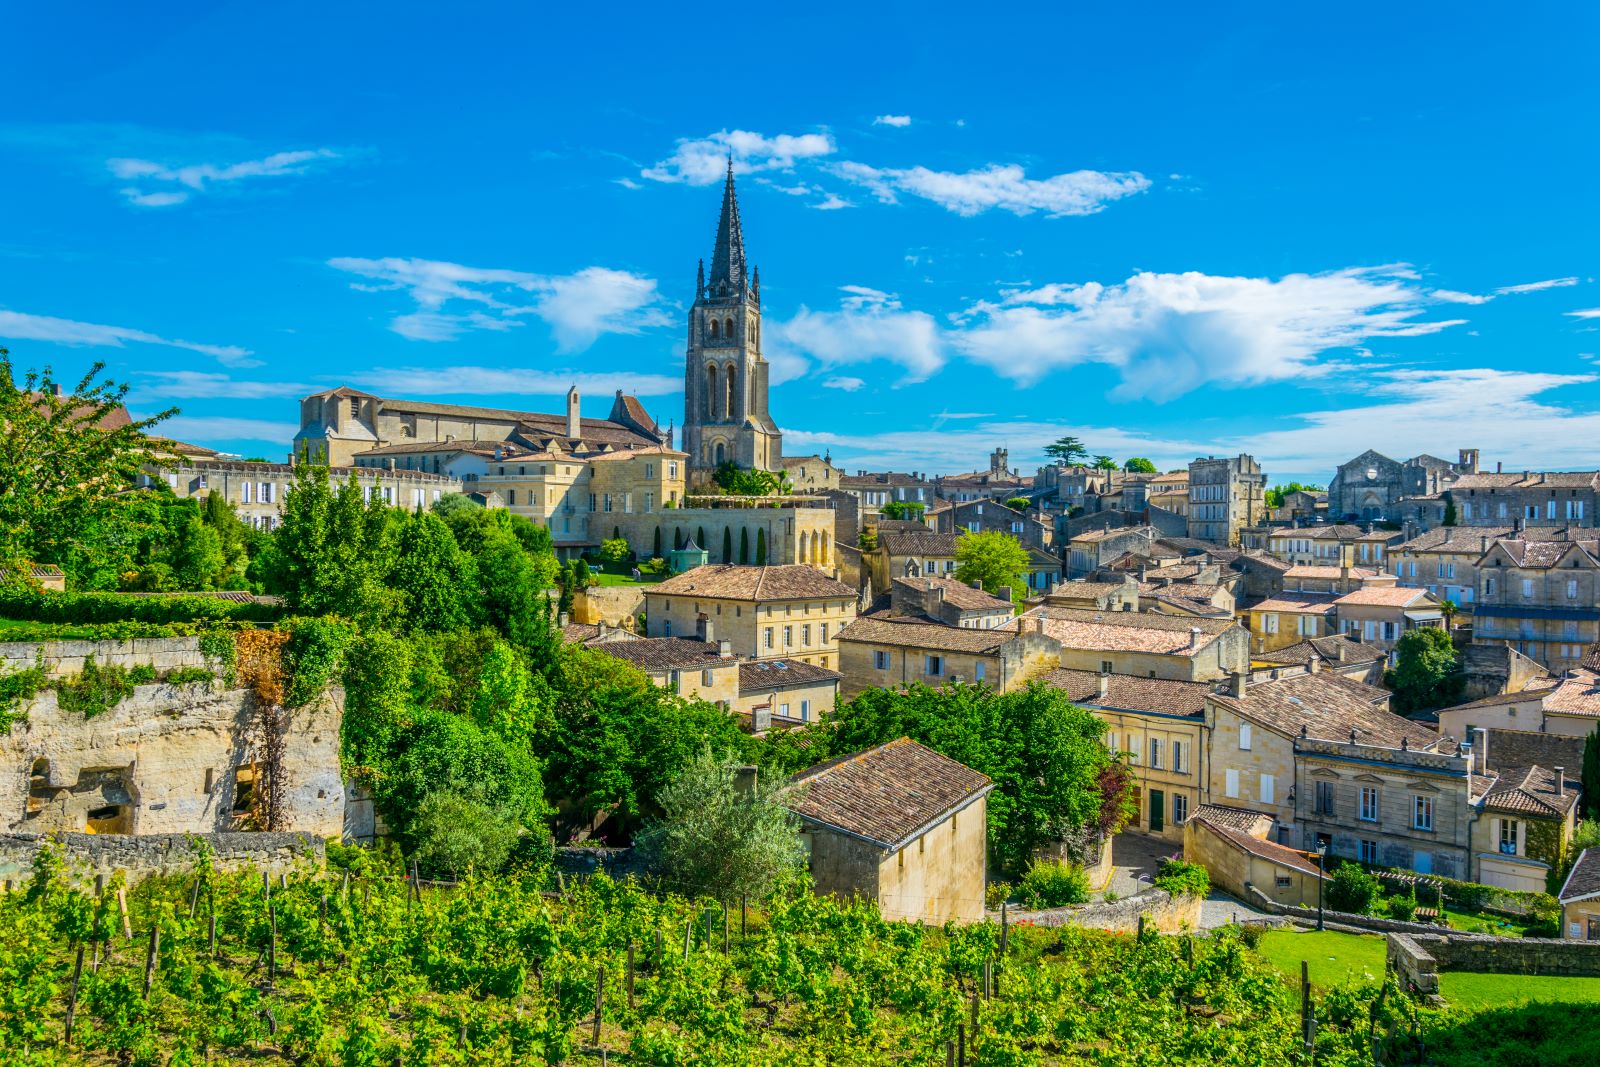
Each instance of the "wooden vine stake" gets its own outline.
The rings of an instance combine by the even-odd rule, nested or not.
[[[133,936],[127,903],[125,887],[119,886],[117,892],[117,903],[123,931],[123,935],[126,940],[132,940]]]
[[[601,963],[597,968],[595,1011],[591,1041],[592,1046],[599,1046],[604,1001],[605,979],[605,966]]]
[[[193,919],[197,912],[201,882],[201,877],[197,874],[195,877],[191,890],[189,906],[189,918]]]
[[[1001,910],[1000,953],[1002,957],[1007,954],[1008,946],[1008,902],[1002,902]]]
[[[627,946],[626,959],[627,970],[626,975],[626,992],[629,1011],[635,1008],[635,988],[634,984],[635,974],[635,952],[633,942],[630,940]]]
[[[159,925],[152,925],[148,945],[143,984],[143,999],[148,1000],[151,992],[159,947]]]
[[[983,996],[985,1000],[990,999],[992,994],[992,981],[993,977],[992,964],[992,957],[986,957],[984,961],[983,974]]]
[[[268,909],[269,926],[268,969],[269,986],[275,981],[277,974],[276,958],[277,938],[275,904],[269,904]]]
[[[84,959],[84,945],[80,942],[77,947],[76,958],[69,993],[64,1028],[64,1044],[70,1047],[72,1042],[76,1008]]]
[[[730,915],[727,903],[724,900],[723,907],[723,927],[722,946],[723,954],[727,955],[729,950]]]
[[[683,960],[686,965],[690,956],[691,940],[693,932],[693,922],[691,918],[685,925],[683,948]]]
[[[747,942],[747,908],[748,900],[747,895],[741,895],[741,918],[740,941],[742,945]]]
[[[946,1045],[946,1054],[945,1061],[946,1067],[955,1067],[956,1061],[956,1053],[955,1042],[952,1040],[947,1040]]]
[[[966,1067],[966,1029],[965,1024],[958,1023],[956,1047],[957,1047],[957,1067]]]

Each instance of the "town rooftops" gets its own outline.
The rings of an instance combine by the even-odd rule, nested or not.
[[[1331,671],[1314,672],[1247,685],[1243,696],[1215,692],[1209,699],[1230,708],[1246,718],[1292,738],[1300,735],[1303,727],[1310,739],[1348,743],[1354,730],[1356,743],[1399,749],[1405,741],[1413,749],[1430,750],[1441,743],[1440,735],[1385,709],[1390,693]]]
[[[1543,701],[1545,711],[1569,716],[1600,717],[1600,674],[1585,668],[1572,668],[1557,683],[1553,689],[1545,691]]]
[[[1512,527],[1450,527],[1440,526],[1424,532],[1392,548],[1390,552],[1437,552],[1470,554],[1482,552],[1493,541],[1519,533]],[[1541,536],[1551,537],[1550,531],[1541,530]]]
[[[794,659],[773,660],[739,663],[739,690],[742,694],[781,689],[789,689],[838,682],[844,676],[839,672]]]
[[[1018,636],[1015,630],[1004,626],[987,629],[957,627],[931,621],[925,622],[915,618],[902,620],[892,618],[873,617],[855,619],[838,632],[837,639],[842,642],[850,641],[899,647],[974,654],[991,654]]]
[[[1275,612],[1289,614],[1325,614],[1333,611],[1338,594],[1284,591],[1248,605],[1249,611]]]
[[[1198,812],[1194,817],[1205,823],[1207,827],[1226,842],[1246,853],[1314,877],[1327,878],[1317,867],[1308,854],[1255,836],[1246,831],[1222,824]]]
[[[1330,524],[1304,527],[1288,527],[1275,530],[1271,536],[1275,538],[1293,537],[1315,540],[1350,540],[1363,539],[1369,536],[1368,532],[1353,524]]]
[[[1043,683],[1064,692],[1074,703],[1107,709],[1181,716],[1198,716],[1203,713],[1205,697],[1212,689],[1208,683],[1157,679],[1121,674],[1099,674],[1092,671],[1060,669],[1047,672],[1038,678]]]
[[[645,596],[690,596],[711,599],[726,599],[752,601],[773,601],[830,598],[856,598],[856,591],[810,566],[801,564],[763,566],[724,564],[702,565],[645,589]]]
[[[1083,580],[1072,580],[1060,584],[1043,597],[1046,603],[1070,600],[1095,600],[1105,596],[1114,595],[1127,589],[1127,583],[1123,581],[1106,582]]]
[[[629,662],[648,673],[679,669],[700,669],[723,665],[732,666],[735,661],[731,655],[725,659],[721,654],[718,644],[690,639],[658,637],[602,643],[595,647],[606,654]]]
[[[1425,589],[1393,586],[1366,586],[1342,595],[1335,603],[1340,606],[1362,606],[1407,608],[1427,604],[1437,607],[1437,601]]]
[[[1590,471],[1560,472],[1520,472],[1464,474],[1451,486],[1454,491],[1484,489],[1544,489],[1567,488],[1594,488],[1600,485],[1600,472]]]
[[[1558,783],[1558,775],[1551,769],[1536,765],[1500,775],[1483,796],[1484,810],[1488,811],[1550,816],[1565,816],[1577,802],[1578,784],[1569,777]]]
[[[1015,629],[1023,619],[1038,619],[1043,632],[1061,643],[1064,649],[1137,652],[1190,656],[1207,647],[1220,635],[1236,625],[1230,620],[1167,616],[1153,613],[1119,612],[1054,606],[1048,603],[1031,609],[1014,622],[1007,624],[1006,629]]]
[[[1089,529],[1076,534],[1070,538],[1070,542],[1082,542],[1089,543],[1101,541],[1113,536],[1124,535],[1132,535],[1141,536],[1153,541],[1156,536],[1156,531],[1150,526],[1118,527],[1114,526],[1109,528]]]
[[[1345,635],[1331,635],[1306,640],[1269,652],[1258,653],[1254,658],[1268,663],[1292,665],[1308,663],[1313,653],[1327,664],[1354,663],[1369,663],[1375,660],[1386,659],[1387,653],[1377,646],[1370,645]]]
[[[900,556],[953,558],[956,553],[956,543],[961,535],[957,533],[937,533],[926,529],[914,531],[879,532],[878,545],[891,556]]]
[[[845,834],[887,851],[898,850],[958,809],[987,794],[994,786],[987,776],[905,737],[871,749],[819,764],[795,775],[792,781],[802,789],[789,806],[804,822]]]
[[[1336,579],[1347,577],[1365,580],[1388,578],[1392,582],[1395,576],[1386,575],[1378,569],[1354,567],[1347,570],[1337,565],[1310,565],[1298,564],[1290,567],[1283,575],[1285,579]]]
[[[1591,847],[1583,851],[1578,857],[1557,897],[1564,903],[1589,898],[1600,894],[1600,847]]]
[[[1551,568],[1562,562],[1569,552],[1576,552],[1591,563],[1596,563],[1595,557],[1600,554],[1600,543],[1594,540],[1529,540],[1520,538],[1514,539],[1502,539],[1490,545],[1490,554],[1497,549],[1504,551],[1518,567],[1536,569]]]
[[[943,590],[943,602],[965,611],[991,612],[1012,611],[1011,601],[1001,599],[971,585],[948,577],[897,577],[892,584],[911,590],[924,591]]]

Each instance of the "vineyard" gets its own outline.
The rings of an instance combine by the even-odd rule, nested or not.
[[[392,873],[307,872],[282,879],[200,872],[87,894],[68,889],[46,860],[31,882],[0,901],[0,1046],[5,1064],[437,1064],[622,1063],[655,1065],[876,1064],[1304,1064],[1301,992],[1230,933],[1197,939],[988,925],[935,929],[882,921],[873,910],[794,892],[748,906],[659,896],[602,877],[547,892],[542,876],[420,888]],[[1371,1064],[1380,1041],[1384,1063],[1559,1064],[1591,1062],[1594,1016],[1539,1020],[1528,1036],[1471,1037],[1471,1021],[1417,1008],[1395,989],[1373,985],[1331,990],[1315,997],[1317,1064]]]

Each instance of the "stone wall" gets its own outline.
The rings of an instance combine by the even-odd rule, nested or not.
[[[634,629],[637,618],[645,610],[642,586],[595,586],[574,594],[572,606],[572,621],[591,625],[603,622],[609,625]]]
[[[1419,992],[1430,995],[1438,992],[1438,973],[1448,971],[1578,977],[1600,977],[1600,941],[1577,941],[1525,938],[1504,938],[1454,935],[1390,933],[1387,939],[1387,959],[1390,966]]]
[[[1441,928],[1439,925],[1404,921],[1344,912],[1325,908],[1323,914],[1324,923],[1368,931],[1411,934],[1436,935]],[[1248,885],[1247,903],[1264,911],[1314,924],[1319,919],[1316,907],[1303,907],[1285,906],[1267,896],[1255,885]]]
[[[49,677],[56,678],[80,672],[88,655],[93,654],[98,665],[115,664],[127,668],[148,663],[161,673],[177,667],[210,667],[200,649],[200,637],[139,638],[124,640],[62,640],[43,642],[0,642],[0,674],[31,668],[41,661]]]
[[[0,878],[15,888],[31,877],[32,864],[42,844],[53,837],[62,848],[69,876],[84,883],[121,871],[130,883],[155,875],[178,873],[192,869],[200,857],[203,845],[211,850],[213,863],[220,871],[252,867],[275,874],[304,864],[321,865],[325,858],[325,842],[310,833],[225,833],[205,834],[111,835],[76,833],[45,835],[26,833],[0,834]]]
[[[1048,927],[1069,925],[1123,932],[1137,932],[1142,916],[1147,926],[1163,933],[1179,933],[1186,929],[1193,930],[1200,926],[1201,898],[1184,894],[1175,895],[1161,888],[1153,886],[1137,894],[1111,902],[1097,902],[1073,907],[1035,911],[1017,910],[1009,912],[1013,921]]]

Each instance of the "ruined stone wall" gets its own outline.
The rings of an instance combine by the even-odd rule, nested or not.
[[[142,638],[123,640],[59,640],[44,642],[0,642],[0,674],[31,668],[41,662],[51,679],[81,672],[86,658],[92,653],[99,666],[114,664],[127,668],[148,663],[162,673],[177,667],[210,667],[200,649],[201,639],[197,636],[184,637]]]
[[[192,869],[206,847],[210,849],[213,864],[221,871],[252,867],[276,874],[300,865],[322,865],[325,857],[324,841],[309,833],[253,833],[167,834],[145,836],[68,833],[53,836],[62,849],[69,877],[84,884],[122,871],[130,884],[154,875],[179,873]],[[29,833],[0,834],[0,878],[17,888],[31,876],[32,865],[40,848],[49,836]]]
[[[1069,925],[1123,932],[1137,932],[1142,915],[1147,927],[1168,934],[1199,928],[1201,912],[1201,898],[1183,894],[1175,895],[1161,888],[1153,886],[1137,894],[1111,902],[1096,902],[1072,907],[1036,911],[1012,910],[1013,921],[1026,921],[1037,926],[1062,926]]]

